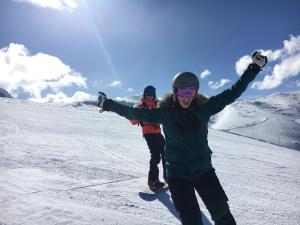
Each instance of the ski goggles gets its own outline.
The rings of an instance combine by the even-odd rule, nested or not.
[[[191,87],[179,87],[181,88],[177,88],[177,95],[180,97],[191,97],[195,96],[197,90],[195,89],[197,88]]]
[[[146,93],[145,92],[144,96],[149,96],[154,97],[156,95],[154,93],[150,92]]]

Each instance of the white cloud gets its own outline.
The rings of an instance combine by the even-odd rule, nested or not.
[[[250,55],[246,55],[242,57],[236,62],[236,67],[235,67],[237,75],[242,75],[242,74],[246,69],[248,66],[252,61],[251,57]],[[279,49],[274,51],[270,50],[261,50],[263,49],[259,50],[263,55],[267,56],[268,60],[268,63],[278,60],[283,56],[285,51],[283,49]]]
[[[227,79],[222,79],[218,82],[209,81],[208,83],[208,86],[213,89],[217,89],[223,86],[227,83],[231,82],[231,80]]]
[[[297,53],[300,51],[300,35],[296,37],[292,35],[290,36],[290,40],[284,40],[284,50],[290,55]]]
[[[291,81],[286,84],[285,87],[288,88],[300,88],[300,80],[294,80],[296,81]]]
[[[132,88],[128,88],[127,91],[129,92],[133,92],[135,90]]]
[[[242,57],[236,62],[235,70],[236,68],[236,73],[241,76],[243,72],[244,72],[247,67],[252,61],[250,56],[247,55]]]
[[[122,84],[122,82],[118,80],[117,81],[113,81],[109,86],[111,87],[115,87],[123,85]]]
[[[300,73],[300,52],[298,55],[292,56],[285,59],[280,63],[275,65],[274,67],[271,75],[266,75],[262,81],[255,82],[252,86],[252,88],[261,89],[271,89],[277,87],[282,84],[285,79],[296,76]]]
[[[46,97],[42,98],[35,98],[29,99],[30,101],[42,103],[47,103],[66,104],[71,104],[75,102],[79,102],[86,101],[94,99],[94,97],[87,93],[83,92],[78,92],[74,93],[74,95],[70,97],[66,96],[64,93],[60,92],[56,94],[47,94]]]
[[[0,86],[10,92],[14,97],[18,97],[21,91],[27,93],[32,99],[41,99],[42,92],[46,90],[55,92],[56,93],[60,92],[61,88],[75,85],[79,87],[87,87],[86,82],[86,78],[79,73],[72,70],[69,66],[64,64],[59,58],[42,53],[38,53],[35,55],[31,55],[27,48],[24,45],[11,43],[8,47],[0,49]]]
[[[211,72],[207,69],[203,71],[200,76],[203,80],[204,79],[210,75],[211,75]]]
[[[14,0],[12,1],[19,2],[29,3],[31,4],[40,7],[45,8],[49,8],[57,10],[69,9],[70,10],[75,9],[77,6],[77,4],[75,0]]]
[[[270,89],[275,88],[282,84],[286,80],[292,77],[298,76],[300,73],[300,35],[295,37],[295,36],[291,35],[289,40],[283,40],[283,48],[275,50],[259,50],[268,57],[268,61],[269,63],[264,71],[270,71],[269,75],[266,75],[262,81],[258,81],[253,84],[251,88],[262,89]],[[236,63],[236,71],[238,75],[241,75],[243,72],[251,62],[251,56],[247,55],[240,58]]]
[[[86,82],[85,83],[86,78],[83,78],[79,73],[73,72],[73,74],[72,75],[68,74],[64,75],[60,80],[53,82],[48,82],[50,88],[54,89],[56,92],[60,90],[60,88],[70,86],[74,84],[79,85],[77,86],[87,87]]]
[[[281,58],[282,58],[284,52],[283,49],[279,49],[277,50],[273,50],[275,51],[269,50],[260,50],[263,55],[267,56],[268,60],[268,62],[272,62],[280,59]]]

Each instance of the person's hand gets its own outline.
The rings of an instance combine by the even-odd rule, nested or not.
[[[103,106],[105,101],[107,98],[106,94],[102,92],[98,92],[98,97],[97,106],[100,107],[99,113],[100,111],[100,113],[104,112]]]
[[[252,55],[252,63],[253,63],[257,64],[260,68],[262,68],[266,65],[268,61],[266,56],[262,55],[260,51],[255,51]]]

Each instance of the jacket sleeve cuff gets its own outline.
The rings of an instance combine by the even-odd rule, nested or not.
[[[254,63],[252,63],[249,65],[249,69],[250,69],[256,74],[258,74],[261,70],[260,66]]]
[[[114,103],[114,101],[110,99],[107,99],[104,101],[103,108],[105,111],[111,111],[112,106]]]

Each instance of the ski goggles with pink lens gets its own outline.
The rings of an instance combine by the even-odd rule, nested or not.
[[[181,88],[177,88],[177,95],[180,97],[191,97],[195,96],[196,92],[196,88],[192,87],[179,87]]]

